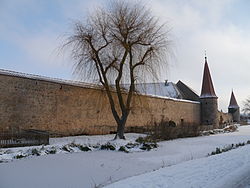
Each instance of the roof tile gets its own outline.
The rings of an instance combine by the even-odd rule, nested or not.
[[[207,61],[207,57],[205,57],[205,62],[203,78],[202,88],[200,98],[217,98],[216,94],[215,93],[213,85],[212,80],[209,69]]]

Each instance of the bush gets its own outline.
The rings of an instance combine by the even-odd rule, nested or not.
[[[140,148],[141,150],[145,150],[149,151],[150,150],[158,147],[159,146],[155,143],[143,143],[143,144]]]
[[[112,144],[108,143],[100,146],[102,147],[99,149],[104,150],[115,150],[116,149]]]
[[[125,148],[127,147],[121,146],[118,151],[123,151],[121,152],[129,153],[129,151]]]
[[[219,149],[221,148],[216,148],[216,149],[215,153],[218,154],[222,153],[223,152]]]
[[[40,156],[40,155],[39,151],[35,148],[31,150],[31,154],[33,155]]]
[[[69,144],[69,147],[78,147],[78,144],[75,144],[75,142],[73,142]]]
[[[63,150],[67,152],[71,152],[70,148],[68,146],[70,145],[65,145],[62,147],[62,151]]]
[[[222,149],[218,148],[217,147],[215,151],[211,152],[212,153],[207,155],[214,155],[229,151],[233,149],[235,149],[239,147],[244,146],[247,144],[250,144],[250,140],[249,139],[246,143],[244,142],[236,144],[232,144],[225,147]]]
[[[140,143],[128,143],[124,146],[129,149],[133,148],[140,145],[138,144]]]
[[[244,141],[243,143],[240,143],[240,146],[244,146],[245,145]]]
[[[223,129],[223,130],[227,132],[234,132],[239,128],[235,125],[231,125],[226,127]]]
[[[226,152],[234,148],[234,144],[230,145],[226,147],[221,150],[222,152]]]
[[[100,144],[99,143],[96,145],[95,145],[90,146],[96,149],[100,148]]]
[[[142,150],[146,150],[148,151],[154,148],[157,148],[158,146],[156,142],[157,139],[151,135],[151,136],[142,137],[138,137],[136,140],[137,143],[138,141],[138,143],[143,145],[139,148]],[[134,145],[130,143],[129,143],[125,146],[129,149],[135,146],[136,145]]]
[[[236,148],[242,146],[246,145],[245,144],[244,142],[242,143],[240,143],[236,144]]]
[[[78,145],[77,147],[82,151],[91,151],[91,150],[88,146]]]
[[[144,138],[145,139],[144,137],[138,137],[135,141],[139,143],[141,143],[145,142]]]
[[[156,137],[154,137],[150,135],[151,136],[142,137],[138,137],[135,141],[139,143],[140,144],[142,144],[146,142],[152,143],[156,143],[157,139],[154,138]]]
[[[46,153],[49,154],[56,154],[57,151],[56,148],[52,147],[52,148],[46,150]]]
[[[25,155],[20,154],[18,155],[17,155],[13,158],[20,159],[26,157]]]
[[[214,150],[213,153],[212,151],[210,155],[215,155],[216,153]]]
[[[175,125],[177,124],[173,121],[165,121],[163,120],[159,123],[155,123],[154,127],[151,132],[150,137],[155,140],[159,141],[164,140],[169,140],[178,138],[191,137],[198,136],[200,135],[199,126],[195,125],[191,125],[186,123],[181,125]]]

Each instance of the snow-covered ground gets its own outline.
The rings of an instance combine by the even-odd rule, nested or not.
[[[146,188],[150,187],[155,188],[196,188],[200,187],[205,188],[234,188],[245,187],[250,186],[250,147],[248,144],[247,146],[221,154],[199,159],[192,160],[168,167],[163,168],[155,171],[138,176],[133,177],[123,180],[116,182],[105,187],[107,188]]]
[[[90,152],[60,153],[52,155],[35,156],[21,159],[6,163],[0,163],[0,188],[67,188],[84,188],[101,186],[106,185],[113,187],[121,187],[126,184],[126,187],[182,187],[181,185],[185,185],[184,187],[220,187],[233,186],[233,183],[238,186],[237,180],[241,179],[244,182],[249,182],[249,176],[241,176],[241,174],[250,174],[250,146],[248,145],[228,152],[213,156],[208,157],[206,156],[218,147],[222,148],[231,144],[236,144],[240,142],[247,142],[250,138],[250,126],[241,126],[238,132],[182,139],[160,142],[158,148],[150,151],[135,151],[128,153],[113,151],[102,151],[98,150]],[[61,145],[71,143],[73,140],[75,143],[88,144],[104,143],[112,139],[114,135],[106,135],[104,136],[89,136],[61,138],[56,138],[51,140],[51,144],[58,147]],[[139,135],[133,134],[128,134],[127,137],[130,142],[134,141]],[[115,184],[109,184],[117,181]]]
[[[102,145],[108,144],[114,146],[118,151],[121,146],[124,146],[129,143],[135,144],[136,146],[128,150],[129,152],[142,151],[140,148],[142,146],[134,141],[140,136],[141,137],[146,136],[142,134],[138,134],[130,133],[126,135],[127,140],[113,140],[114,135],[91,136],[77,136],[73,137],[53,138],[50,139],[50,145],[47,145],[26,147],[6,148],[0,149],[0,162],[9,162],[17,159],[24,158],[28,158],[40,155],[60,154],[65,153],[71,153],[84,152],[81,150],[87,149],[91,151],[95,151],[99,150]]]

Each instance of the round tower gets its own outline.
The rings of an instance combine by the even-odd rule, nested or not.
[[[240,121],[240,109],[238,105],[235,97],[233,92],[232,90],[230,102],[228,108],[228,113],[232,114],[233,122],[235,122],[239,123]]]
[[[218,105],[217,100],[218,98],[215,93],[213,85],[212,80],[209,69],[207,61],[207,57],[205,57],[205,63],[203,77],[202,88],[200,97],[201,107],[201,124],[204,125],[212,125],[216,127],[217,127],[219,123],[218,114]]]

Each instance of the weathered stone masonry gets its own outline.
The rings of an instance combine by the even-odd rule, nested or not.
[[[56,134],[63,135],[94,134],[107,134],[116,130],[116,125],[110,110],[109,104],[104,91],[96,88],[89,88],[86,86],[77,86],[73,84],[60,83],[60,82],[9,75],[0,74],[0,131],[15,131],[21,129],[35,129],[46,130]],[[173,120],[178,126],[182,123],[193,125],[200,125],[200,103],[181,100],[159,98],[147,96],[135,96],[133,102],[132,107],[133,107],[126,126],[127,131],[134,130],[138,128],[146,128],[162,121]]]

